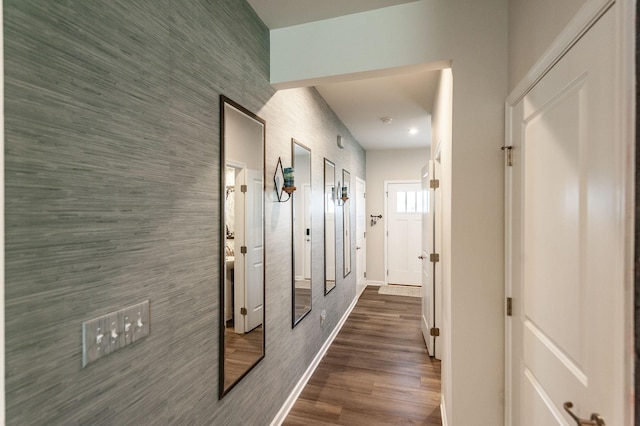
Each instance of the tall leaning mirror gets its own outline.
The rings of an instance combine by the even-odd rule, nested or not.
[[[311,216],[312,208],[311,185],[311,150],[292,138],[292,150],[293,166],[296,176],[296,185],[297,189],[292,195],[292,258],[293,270],[292,295],[293,299],[292,326],[295,327],[311,310],[312,291],[311,274]]]
[[[351,191],[350,188],[350,173],[343,169],[342,176],[342,182],[341,195],[340,195],[343,205],[343,276],[345,277],[349,275],[351,271],[351,233],[350,210],[351,203],[350,198]]]
[[[219,376],[219,397],[221,398],[251,370],[265,355],[264,324],[264,159],[265,121],[240,105],[221,95],[221,193],[224,197],[221,207],[221,266],[221,300]]]
[[[335,167],[334,163],[325,158],[324,163],[324,250],[325,272],[325,295],[335,288],[336,284],[336,240],[335,209],[337,198],[337,190],[335,180]]]

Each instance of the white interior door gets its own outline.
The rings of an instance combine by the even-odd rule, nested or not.
[[[431,188],[429,193],[430,209],[431,214],[430,221],[430,226],[432,230],[432,241],[430,254],[436,254],[440,255],[443,251],[442,236],[442,210],[443,206],[442,197],[442,190],[439,186],[436,188]],[[432,280],[431,278],[433,297],[433,320],[435,328],[442,329],[442,261],[432,262]],[[432,178],[440,182],[442,176],[440,158],[439,156],[432,162]],[[443,344],[438,344],[439,338],[434,338],[434,352],[433,354],[436,359],[442,359],[442,354]]]
[[[438,181],[440,174],[440,161],[430,161],[423,171],[422,186],[423,194],[423,229],[422,234],[423,248],[422,252],[423,302],[423,317],[422,332],[430,355],[441,360],[441,345],[437,344],[437,337],[431,335],[430,330],[434,328],[440,329],[441,319],[441,284],[440,262],[430,262],[430,254],[441,254],[441,241],[440,214],[441,208],[439,188],[431,188],[430,181]]]
[[[303,187],[304,204],[303,208],[304,228],[299,234],[304,238],[304,280],[311,280],[311,203],[311,188],[310,184],[305,184]]]
[[[235,223],[234,226],[234,277],[232,287],[226,289],[225,294],[233,295],[233,309],[234,329],[235,333],[240,334],[245,333],[245,321],[243,320],[242,309],[245,305],[246,256],[242,254],[243,248],[246,238],[246,194],[242,192],[242,188],[246,185],[247,179],[246,166],[240,166],[235,168],[234,210],[233,215]]]
[[[422,321],[421,328],[426,345],[430,355],[434,354],[435,337],[430,335],[430,330],[433,326],[434,304],[433,284],[431,278],[432,274],[430,270],[432,265],[429,259],[430,248],[432,245],[432,227],[430,226],[432,213],[431,214],[429,191],[429,181],[433,175],[430,170],[432,161],[422,169],[422,178],[421,182],[423,195],[422,200],[423,205],[422,214],[422,249],[421,253],[422,281]]]
[[[264,248],[263,241],[263,187],[263,176],[261,171],[248,169],[247,174],[247,191],[245,195],[246,206],[245,211],[245,244],[246,248],[245,263],[245,305],[247,312],[245,319],[245,333],[261,325],[263,321],[264,277],[263,252]]]
[[[366,189],[364,181],[356,177],[356,262],[357,284],[358,288],[364,288],[366,285],[366,204],[365,193]]]
[[[511,111],[510,128],[514,166],[507,168],[507,294],[513,297],[513,317],[508,317],[507,386],[511,392],[507,402],[507,424],[522,426],[577,424],[564,409],[565,402],[573,402],[573,412],[582,419],[589,419],[593,413],[599,413],[608,425],[622,425],[625,402],[624,311],[625,214],[624,209],[624,152],[620,133],[616,131],[615,72],[615,14],[610,9]]]
[[[386,187],[387,203],[386,240],[387,262],[387,283],[392,284],[414,285],[421,286],[422,278],[422,261],[418,258],[422,251],[422,243],[421,239],[422,231],[422,190],[420,181],[407,183],[387,183]]]

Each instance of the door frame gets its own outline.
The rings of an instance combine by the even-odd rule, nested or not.
[[[624,287],[625,299],[624,314],[625,356],[624,367],[626,380],[624,392],[625,400],[630,402],[625,406],[625,426],[632,426],[634,416],[634,407],[631,402],[634,390],[634,275],[634,210],[635,172],[634,168],[635,154],[635,75],[635,58],[634,45],[636,11],[632,0],[593,0],[586,2],[531,69],[510,94],[505,103],[505,146],[511,146],[510,136],[513,130],[511,123],[514,108],[518,103],[577,42],[605,12],[614,6],[617,20],[616,25],[618,40],[615,65],[616,80],[614,86],[617,107],[616,114],[618,133],[611,136],[620,139],[629,154],[625,166],[623,191],[625,218],[625,268]],[[512,238],[511,225],[513,217],[510,207],[512,199],[513,181],[512,170],[505,164],[505,272],[505,298],[513,295],[511,278],[511,243]],[[512,325],[506,316],[505,328],[505,425],[513,425],[512,413],[513,397],[511,369],[512,351]]]
[[[388,211],[388,185],[393,184],[416,184],[421,185],[421,179],[405,179],[403,180],[384,180],[384,192],[383,196],[384,202],[384,216],[387,220],[384,221],[384,232],[383,236],[384,240],[384,284],[387,285],[389,284],[388,279],[388,273],[387,273],[389,265],[388,262],[388,225],[389,221],[388,220],[389,216]]]
[[[356,232],[356,247],[358,240],[358,212],[361,209],[364,215],[364,238],[363,236],[364,243],[361,247],[363,260],[363,266],[364,271],[362,271],[364,273],[362,282],[359,281],[361,271],[358,269],[358,253],[356,249],[356,279],[357,295],[360,295],[367,285],[366,273],[367,255],[367,250],[366,231],[367,227],[366,212],[366,181],[357,176],[356,177],[356,184],[355,188],[356,192],[355,202],[356,216],[356,222],[355,226]],[[360,183],[362,186],[362,196],[361,198],[358,189]]]

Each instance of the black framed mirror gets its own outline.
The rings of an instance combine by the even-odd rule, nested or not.
[[[350,174],[347,170],[343,169],[342,174],[342,186],[340,196],[342,202],[343,212],[343,277],[348,276],[351,272],[351,219],[350,215],[351,197],[351,191]]]
[[[312,269],[311,240],[312,193],[311,188],[311,150],[296,140],[292,138],[292,161],[295,172],[297,189],[292,195],[292,278],[292,327],[296,326],[312,310],[312,286],[311,273]]]
[[[264,319],[264,202],[265,174],[264,169],[265,121],[253,113],[228,98],[220,96],[221,156],[221,225],[220,340],[219,377],[219,397],[221,398],[251,370],[265,356]]]
[[[335,288],[336,284],[336,238],[335,209],[337,202],[337,191],[335,179],[335,164],[326,158],[324,160],[324,251],[325,273],[325,295]]]

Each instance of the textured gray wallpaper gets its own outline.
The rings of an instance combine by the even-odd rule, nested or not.
[[[365,178],[365,153],[313,88],[276,92],[269,84],[269,32],[244,0],[187,0],[85,1],[4,0],[5,85],[6,308],[6,381],[7,423],[12,425],[137,424],[268,424],[356,294],[354,273],[339,281],[336,290],[324,297],[322,284],[322,161],[325,156],[358,177]],[[219,291],[219,94],[224,94],[267,120],[266,269],[266,359],[221,401],[217,399]],[[275,203],[271,179],[278,156],[290,164],[291,136],[312,148],[313,198],[313,312],[292,330],[291,326],[290,204]],[[151,336],[83,368],[81,360],[81,322],[147,299],[151,301]],[[339,151],[334,141],[340,132],[348,147]],[[319,311],[327,309],[327,321],[320,327]]]

